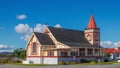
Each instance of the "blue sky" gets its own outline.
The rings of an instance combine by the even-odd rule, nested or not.
[[[17,31],[15,28],[16,26],[16,28],[20,26],[20,24],[25,27],[32,28],[37,28],[37,25],[39,27],[46,23],[47,20],[49,26],[54,26],[57,24],[61,25],[61,27],[66,28],[81,30],[84,30],[87,26],[92,11],[93,11],[94,17],[98,27],[100,28],[101,32],[101,41],[103,41],[102,45],[109,45],[113,46],[115,45],[119,46],[120,42],[119,34],[120,36],[120,3],[119,5],[120,1],[118,0],[0,0],[0,40],[0,44],[1,48],[3,46],[9,47],[24,48],[26,44],[26,41],[22,38],[24,38],[26,33],[24,32]],[[22,19],[18,17],[20,17],[21,15]]]

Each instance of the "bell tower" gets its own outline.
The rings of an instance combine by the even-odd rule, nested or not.
[[[85,32],[85,37],[89,42],[90,43],[93,45],[101,46],[100,45],[100,31],[96,24],[95,19],[94,21],[94,17],[95,16],[91,15],[88,25],[89,26],[85,29],[84,34]]]

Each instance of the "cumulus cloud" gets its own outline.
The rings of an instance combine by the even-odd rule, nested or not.
[[[120,47],[120,42],[116,42],[106,41],[102,41],[101,44],[102,47],[107,48],[111,48]]]
[[[116,42],[114,43],[115,47],[120,47],[120,42]]]
[[[23,34],[25,35],[21,36],[21,39],[27,41],[29,40],[27,39],[29,39],[31,34]]]
[[[61,28],[61,25],[59,24],[57,24],[53,27],[60,28]]]
[[[40,24],[36,24],[35,27],[31,28],[33,27],[31,27],[27,24],[19,24],[15,26],[15,31],[20,34],[22,35],[21,38],[23,40],[28,41],[28,40],[30,37],[34,29],[34,32],[38,32],[43,33],[45,29],[46,25]],[[61,28],[60,24],[56,24],[55,27],[60,28]]]
[[[24,41],[28,41],[28,40],[30,37],[34,29],[34,32],[38,32],[43,33],[46,26],[41,24],[35,24],[37,25],[33,28],[31,27],[27,24],[17,24],[19,25],[15,26],[15,31],[20,34],[22,34],[21,39],[26,40]]]
[[[15,46],[9,46],[2,44],[0,44],[0,52],[13,52],[14,49],[15,51]]]
[[[46,26],[47,25],[37,24],[34,29],[35,32],[38,32],[43,33]]]
[[[16,18],[19,20],[23,20],[27,18],[28,17],[24,14],[19,14],[21,15],[17,15]]]
[[[22,34],[26,34],[27,32],[27,34],[32,32],[32,28],[28,26],[30,25],[26,24],[17,24],[19,25],[15,26],[15,31],[18,33]]]

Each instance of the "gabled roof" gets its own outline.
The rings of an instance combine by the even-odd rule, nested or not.
[[[40,43],[40,44],[45,45],[55,45],[51,38],[46,34],[37,32],[34,32],[35,35]]]
[[[95,21],[93,15],[91,15],[88,25],[87,29],[98,29]]]
[[[58,41],[71,47],[99,47],[95,45],[93,46],[91,45],[85,37],[84,35],[84,31],[81,31],[69,29],[60,28],[52,27],[48,27],[48,28],[56,39]]]
[[[60,28],[52,27],[48,27],[52,34],[53,34],[57,41],[64,42],[75,42],[84,43],[88,43],[88,42],[84,35],[84,31],[81,31],[69,29]]]

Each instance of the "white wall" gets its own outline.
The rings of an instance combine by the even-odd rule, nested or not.
[[[58,64],[58,58],[44,58],[44,64]]]
[[[27,58],[26,61],[33,61],[33,64],[58,64],[59,61],[63,61],[68,62],[77,61],[79,63],[81,59],[92,60],[98,60],[95,58],[74,58],[76,59],[70,58],[47,58],[43,57],[45,58]]]
[[[56,58],[26,58],[26,61],[32,61],[34,65],[35,64],[57,64],[58,63],[58,59]]]
[[[26,61],[30,61],[34,63],[32,64],[42,64],[42,59],[40,58],[26,58]]]

